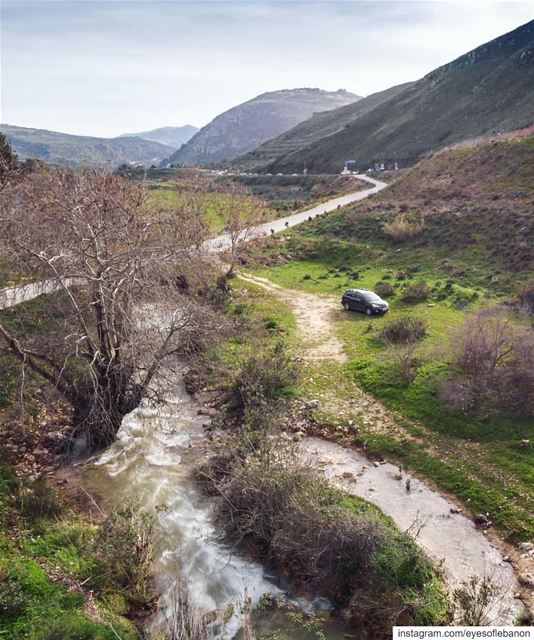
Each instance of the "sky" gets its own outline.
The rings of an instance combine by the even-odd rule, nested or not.
[[[318,87],[328,90],[343,88],[362,96],[420,77],[440,65],[534,18],[534,2],[440,1],[278,0],[262,1],[182,0],[0,0],[1,37],[0,48],[0,122],[72,133],[107,137],[164,126],[189,124],[203,126],[220,113],[263,92],[298,87]]]

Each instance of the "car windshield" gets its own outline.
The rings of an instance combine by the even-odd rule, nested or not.
[[[365,292],[363,295],[367,301],[372,302],[380,302],[382,301],[380,297],[379,296],[372,292]]]

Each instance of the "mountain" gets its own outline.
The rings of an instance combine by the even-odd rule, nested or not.
[[[39,129],[22,127],[5,124],[0,124],[0,132],[4,133],[20,159],[33,158],[43,160],[51,164],[71,166],[93,166],[105,168],[114,168],[123,163],[156,164],[169,155],[173,148],[169,146],[135,137],[127,138],[104,138],[81,136]]]
[[[252,169],[258,169],[279,157],[284,156],[310,145],[320,139],[341,130],[362,115],[410,87],[414,83],[404,83],[380,92],[375,93],[340,108],[315,114],[310,118],[298,124],[291,129],[274,138],[268,140],[255,149],[235,159],[231,164]]]
[[[184,144],[188,142],[200,129],[192,125],[184,125],[175,127],[171,126],[163,127],[148,131],[136,133],[130,133],[122,134],[118,137],[122,138],[127,137],[135,137],[167,145],[176,149],[180,148]]]
[[[168,163],[202,164],[231,159],[256,147],[268,139],[278,135],[310,117],[315,112],[331,110],[359,100],[358,96],[341,89],[335,92],[329,92],[314,88],[299,88],[299,89],[275,91],[262,94],[221,114],[204,127],[182,148],[176,152],[168,159]]]
[[[281,157],[269,165],[270,172],[290,172],[302,169],[304,162],[312,172],[338,172],[347,159],[355,159],[359,169],[367,169],[377,160],[391,162],[395,160],[402,166],[412,165],[424,154],[463,140],[523,128],[534,122],[534,20],[513,31],[475,49],[450,63],[436,69],[395,96],[360,116],[346,128],[323,138],[306,147]]]

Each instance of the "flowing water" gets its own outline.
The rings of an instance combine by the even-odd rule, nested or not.
[[[213,516],[213,500],[200,494],[192,477],[192,471],[205,454],[206,441],[204,425],[207,417],[198,415],[198,407],[180,382],[168,399],[156,408],[145,403],[124,418],[117,440],[105,453],[84,468],[84,480],[90,491],[110,506],[127,498],[136,498],[145,509],[153,510],[156,515],[156,530],[154,576],[156,588],[161,595],[157,614],[149,626],[154,635],[163,628],[166,608],[171,607],[177,582],[181,578],[187,586],[189,597],[200,610],[209,614],[224,611],[229,604],[239,605],[247,596],[254,607],[264,594],[283,595],[283,590],[275,576],[269,574],[262,565],[245,557],[219,539]],[[263,612],[256,619],[263,633],[289,625],[282,615]],[[328,603],[319,597],[312,602],[289,597],[289,601],[307,611],[328,609]],[[227,624],[223,637],[230,639],[239,633],[240,621],[235,615]],[[326,633],[330,640],[346,637],[336,623],[327,623]],[[312,637],[292,631],[284,637],[295,639]]]

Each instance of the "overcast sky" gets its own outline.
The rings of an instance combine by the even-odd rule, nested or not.
[[[1,0],[1,122],[88,135],[111,136],[169,125],[193,124],[201,127],[220,112],[266,91],[305,86],[334,90],[342,88],[364,96],[399,83],[417,78],[463,53],[534,18],[534,2],[496,2],[336,1],[283,0],[232,2],[212,0],[185,2],[178,0],[69,0]]]

